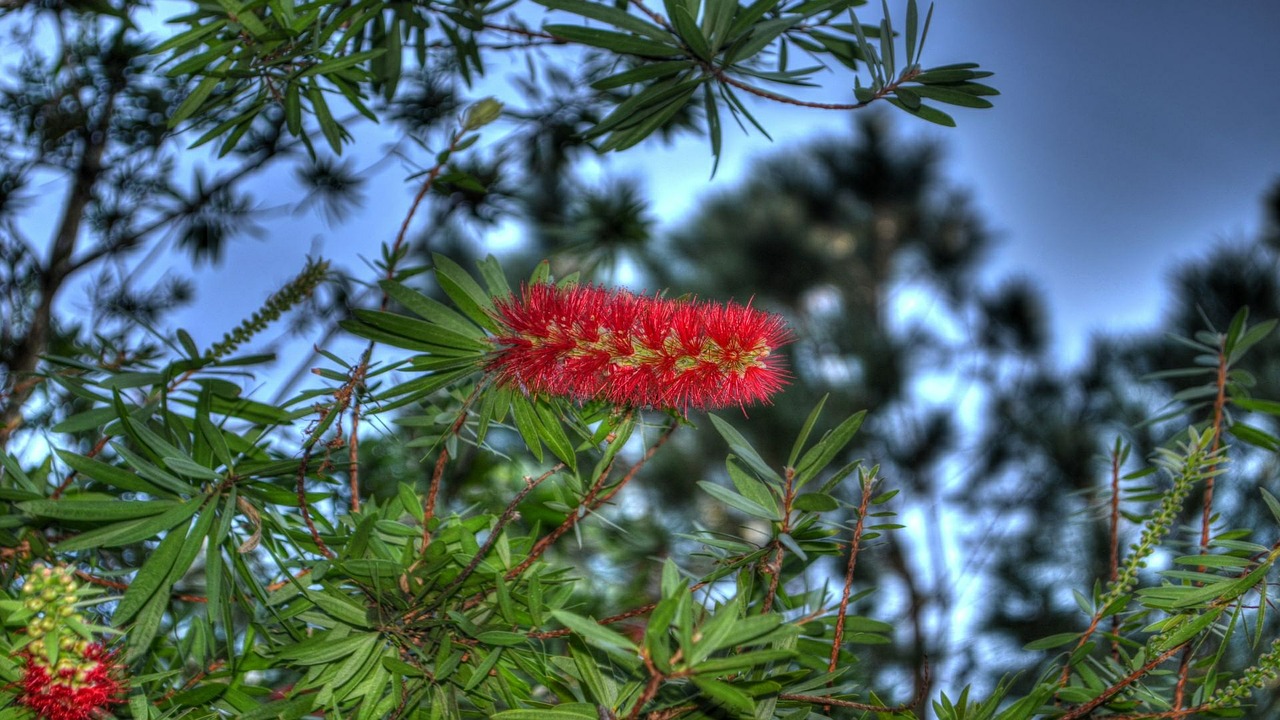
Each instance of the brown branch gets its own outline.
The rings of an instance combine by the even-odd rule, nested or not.
[[[1215,382],[1216,392],[1213,407],[1211,457],[1214,458],[1210,471],[1216,468],[1218,464],[1217,454],[1220,449],[1226,401],[1226,385],[1229,363],[1225,349],[1226,337],[1220,335]],[[1215,474],[1209,471],[1205,479],[1203,495],[1200,543],[1200,554],[1208,553],[1210,538]],[[1190,672],[1193,648],[1189,644],[1179,666],[1172,703],[1174,710],[1182,710],[1186,688]],[[1197,568],[1198,572],[1205,572],[1206,567],[1202,565]]]
[[[1225,353],[1225,346],[1219,349],[1216,379],[1216,394],[1213,406],[1213,418],[1212,425],[1213,439],[1211,449],[1211,456],[1216,458],[1221,442],[1226,401],[1226,386],[1228,371],[1228,359]],[[1212,505],[1214,490],[1214,475],[1209,473],[1205,481],[1201,530],[1201,547],[1202,553],[1206,551],[1210,540]],[[1225,338],[1221,341],[1225,344]]]
[[[858,510],[858,516],[850,543],[850,551],[832,646],[829,661],[829,672],[835,672],[842,642],[846,618],[861,539],[874,485],[873,478],[864,478],[861,497]]]
[[[331,559],[336,556],[327,546],[320,536],[310,514],[308,503],[306,499],[305,479],[311,455],[311,446],[307,446],[303,451],[296,477],[296,492],[302,517],[319,551],[326,557]]]
[[[536,478],[525,477],[525,486],[510,502],[489,533],[485,542],[474,555],[469,563],[449,585],[440,593],[441,597],[446,597],[462,585],[465,581],[476,569],[495,543],[507,524],[517,515],[517,509],[520,503],[537,487],[545,480],[565,467],[564,463],[559,463]]]
[[[1146,663],[1105,690],[1095,698],[1069,711],[1056,720],[1076,720],[1087,717],[1096,709],[1110,700],[1116,695],[1147,673],[1171,657],[1190,642],[1190,639],[1172,647]]]
[[[671,436],[680,423],[679,418],[672,421],[639,461],[635,463],[619,481],[603,494],[600,493],[609,474],[612,464],[605,468],[577,508],[573,510],[557,528],[537,542],[523,561],[506,573],[505,579],[511,580],[519,576],[540,557],[560,537],[575,526],[586,513],[581,512],[584,508],[589,513],[607,502],[635,477],[642,468],[665,443]]]
[[[360,508],[358,451],[358,427],[360,416],[360,404],[358,395],[352,398],[351,413],[351,428],[348,441],[348,464],[350,503],[350,509],[352,513],[359,512]]]
[[[656,696],[661,687],[661,683],[666,679],[665,675],[657,669],[646,650],[642,650],[641,657],[650,676],[643,692],[637,699],[632,711],[628,716],[628,720],[638,720],[645,706]]]
[[[432,188],[445,166],[448,157],[456,150],[468,133],[464,130],[458,130],[451,138],[448,148],[439,155],[440,159],[429,171],[425,180],[412,202],[408,212],[402,222],[400,229],[388,255],[389,259],[384,277],[388,280],[394,280],[396,263],[406,238],[409,227],[418,208]],[[391,298],[384,292],[381,300],[380,309],[386,312]]]
[[[762,612],[766,614],[770,612],[778,590],[785,558],[783,545],[777,538],[771,542],[775,549],[774,559],[767,565],[770,572],[770,581],[762,605]],[[785,469],[785,487],[783,497],[783,508],[779,531],[779,536],[791,532],[790,519],[796,492],[794,485],[795,470],[789,467]]]

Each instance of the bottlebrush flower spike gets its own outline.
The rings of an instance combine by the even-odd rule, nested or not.
[[[83,625],[84,619],[74,608],[79,588],[70,571],[64,567],[46,567],[35,568],[27,577],[23,587],[24,605],[34,613],[28,623],[27,632],[33,640],[18,654],[24,667],[17,703],[35,711],[36,717],[48,720],[92,720],[109,716],[109,705],[120,703],[124,688],[115,676],[119,670],[112,653],[99,643],[87,641],[72,630],[67,621],[73,618]]]
[[[674,409],[685,413],[690,408],[705,410],[765,402],[786,383],[787,374],[777,349],[791,338],[782,317],[736,303],[725,304],[638,296],[633,293],[590,286],[557,287],[548,283],[524,287],[519,295],[495,302],[495,318],[502,328],[493,340],[496,346],[485,367],[500,384],[532,394],[564,395],[580,402],[597,399],[620,405]]]

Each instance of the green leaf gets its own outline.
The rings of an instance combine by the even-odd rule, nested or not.
[[[662,100],[632,110],[625,114],[619,112],[630,100],[619,105],[604,122],[612,121],[614,126],[608,139],[600,145],[600,152],[620,151],[638,144],[664,125],[682,109],[686,106],[705,79],[681,81],[670,91],[670,96]],[[587,134],[596,135],[605,123],[603,122]]]
[[[895,97],[886,97],[885,100],[894,105],[921,119],[937,124],[948,127],[955,127],[956,123],[949,115],[928,105],[921,104],[917,107],[910,107],[899,98]]]
[[[983,109],[993,107],[991,102],[968,92],[941,85],[923,85],[917,86],[913,85],[908,89],[919,97],[930,99],[948,104],[965,107]],[[903,90],[908,88],[899,88]]]
[[[217,85],[222,81],[221,72],[230,66],[231,60],[226,60],[217,66],[216,70],[210,71],[196,86],[172,114],[169,118],[167,124],[169,128],[174,128],[181,122],[192,115],[203,106]]]
[[[95,459],[71,453],[55,447],[58,457],[76,472],[90,479],[124,490],[157,495],[163,495],[168,493],[127,470],[104,463]]]
[[[69,417],[53,426],[52,431],[58,433],[75,433],[87,430],[100,428],[113,420],[117,417],[114,408],[108,407],[99,407],[75,414]]]
[[[838,500],[830,495],[819,493],[810,493],[797,496],[793,503],[793,507],[798,510],[809,512],[826,512],[834,510],[838,508],[839,504]]]
[[[322,90],[313,77],[308,80],[307,89],[307,95],[311,103],[314,114],[322,132],[335,154],[341,154],[343,138],[345,134],[344,130],[334,118],[329,109]]]
[[[167,593],[155,593],[143,607],[134,624],[126,634],[126,650],[124,658],[126,664],[131,664],[148,652],[151,644],[159,630],[163,616],[169,605],[169,597]]]
[[[619,648],[638,653],[639,649],[634,642],[625,636],[599,624],[594,620],[563,610],[553,610],[552,615],[557,621],[590,644],[603,649],[614,649]]]
[[[41,517],[75,521],[114,521],[150,517],[173,509],[180,504],[169,500],[148,501],[96,500],[78,500],[69,498],[57,500],[34,500],[18,503],[17,507],[24,512]]]
[[[792,650],[779,649],[760,650],[736,653],[727,657],[710,659],[699,662],[696,667],[696,671],[701,674],[712,674],[717,675],[744,672],[754,667],[780,661],[788,660],[796,656],[796,652]]]
[[[670,18],[678,35],[685,43],[693,53],[697,57],[707,61],[711,60],[711,49],[708,38],[704,35],[690,11],[682,5],[677,5]]]
[[[1058,633],[1027,643],[1023,648],[1028,651],[1036,651],[1047,650],[1065,646],[1079,641],[1081,636],[1080,633]]]
[[[382,55],[387,51],[384,47],[340,57],[327,59],[311,66],[300,73],[297,77],[301,78],[316,75],[328,75],[335,74],[342,70],[362,63]]]
[[[1232,403],[1238,407],[1246,410],[1265,413],[1271,415],[1280,416],[1280,402],[1269,400],[1244,397],[1232,398]],[[1197,370],[1196,375],[1202,371]]]
[[[777,521],[781,519],[777,511],[772,511],[735,492],[708,481],[698,481],[697,485],[717,500],[750,516],[771,521]]]
[[[661,42],[643,37],[610,31],[573,25],[552,24],[543,26],[544,31],[560,39],[601,48],[615,53],[634,55],[645,57],[670,57],[685,54],[683,49]]]
[[[915,63],[917,43],[918,25],[918,10],[916,0],[908,0],[906,16],[905,38],[906,56],[906,65],[909,66]]]
[[[760,478],[782,486],[782,479],[763,459],[744,437],[731,425],[714,414],[710,414],[709,418],[716,429],[726,441],[732,453],[742,460]]]
[[[171,582],[165,582],[170,576],[182,546],[186,539],[186,528],[185,523],[170,530],[165,537],[142,565],[134,577],[112,616],[112,624],[120,628],[135,616],[158,593],[168,596]]]
[[[350,626],[365,629],[369,627],[366,608],[358,605],[352,599],[337,591],[325,589],[319,590],[312,590],[303,586],[302,593],[320,609],[335,619]]]
[[[479,353],[488,350],[488,345],[477,337],[461,334],[434,323],[388,312],[374,310],[356,309],[353,313],[354,317],[361,322],[400,337],[411,339],[441,354]]]
[[[738,492],[748,499],[780,518],[780,509],[774,496],[764,482],[747,473],[739,467],[732,459],[725,461],[731,481]]]
[[[480,328],[444,304],[394,281],[382,280],[378,284],[387,295],[410,311],[432,324],[440,326],[455,334],[483,342],[484,334]]]
[[[172,456],[163,458],[165,466],[179,474],[189,478],[212,481],[220,481],[224,479],[222,475],[211,469],[199,464],[185,456]]]
[[[553,10],[559,10],[613,25],[619,29],[626,30],[661,41],[669,39],[670,35],[663,28],[610,5],[582,0],[534,0],[539,4]]]
[[[494,720],[599,720],[600,712],[595,705],[587,703],[562,703],[554,706],[540,709],[517,709],[498,712],[490,716]]]
[[[509,298],[513,294],[497,258],[491,254],[476,263],[488,289],[491,298]]]
[[[519,392],[513,392],[511,406],[512,414],[519,433],[526,446],[540,463],[543,458],[542,443],[540,439],[539,426],[537,415],[528,398]]]
[[[59,552],[68,552],[98,547],[117,547],[149,539],[160,533],[170,529],[189,518],[201,507],[203,498],[196,498],[182,503],[163,513],[150,517],[117,523],[85,532],[57,543],[54,548]]]
[[[1280,439],[1256,427],[1240,422],[1235,422],[1227,429],[1230,434],[1251,445],[1272,452],[1280,450]]]
[[[693,675],[690,679],[704,694],[713,700],[734,710],[753,715],[755,711],[755,703],[747,693],[727,683],[707,677]]]
[[[612,89],[636,83],[668,77],[682,71],[688,70],[692,67],[689,61],[681,60],[646,63],[639,66],[594,82],[590,87],[600,90]]]
[[[1264,500],[1277,523],[1280,524],[1280,501],[1274,495],[1264,488],[1259,488]]]
[[[576,455],[573,447],[561,424],[558,413],[548,403],[540,402],[535,405],[539,439],[543,441],[556,457],[562,461],[570,468],[576,470]]]
[[[849,443],[858,431],[866,415],[866,411],[860,411],[849,417],[834,429],[825,434],[822,439],[804,454],[796,467],[795,488],[801,487],[824,470]]]
[[[422,503],[414,489],[409,483],[402,482],[397,485],[398,497],[408,513],[412,515],[420,524],[425,522],[424,508]]]
[[[478,633],[476,640],[483,644],[498,646],[517,646],[529,643],[529,637],[525,634],[507,631],[499,631],[495,630]]]
[[[797,460],[813,428],[817,421],[826,402],[829,397],[829,393],[823,395],[811,411],[802,427],[793,445],[786,465],[791,468],[795,468]]]
[[[483,327],[493,332],[499,332],[500,328],[491,315],[493,304],[491,299],[469,273],[464,270],[455,262],[442,254],[434,253],[432,255],[437,281],[442,289],[464,314]]]

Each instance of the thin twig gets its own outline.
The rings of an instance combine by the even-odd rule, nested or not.
[[[647,614],[656,608],[659,603],[650,603],[645,605],[610,616],[601,619],[595,622],[600,625],[608,625]],[[565,637],[573,633],[568,627],[550,631],[533,631],[526,634],[530,639],[552,639],[560,637]],[[703,581],[690,586],[688,591],[692,593],[710,584],[709,582]]]
[[[661,687],[661,684],[667,677],[655,666],[646,649],[641,654],[641,658],[650,676],[643,692],[637,699],[631,713],[628,716],[628,720],[638,720],[645,706],[656,696]]]
[[[919,706],[925,699],[925,689],[929,687],[930,667],[926,658],[921,671],[924,681],[919,685],[913,698],[907,703],[895,706],[888,706],[868,704],[822,696],[799,694],[780,694],[778,699],[799,702],[804,702],[827,707],[833,706],[887,714],[908,712]]]
[[[350,502],[350,509],[352,513],[359,512],[360,508],[358,451],[358,426],[360,418],[360,403],[358,394],[352,397],[351,412],[351,427],[348,442],[348,463]]]
[[[305,479],[311,455],[312,446],[304,447],[296,476],[296,492],[302,517],[318,550],[327,558],[333,559],[336,555],[329,549],[320,536],[309,511],[309,504],[306,499]]]
[[[1109,687],[1093,699],[1069,711],[1057,720],[1079,720],[1088,716],[1096,709],[1109,701],[1116,695],[1147,673],[1171,657],[1190,643],[1190,639],[1176,645],[1157,656]]]
[[[829,663],[829,672],[833,672],[837,669],[840,648],[842,644],[844,629],[861,539],[874,485],[874,478],[864,478],[858,512],[858,516],[850,543],[850,551],[836,625]]]
[[[537,487],[549,477],[565,468],[564,463],[559,463],[536,478],[525,477],[525,486],[508,504],[505,510],[491,529],[485,542],[474,555],[469,563],[449,585],[440,593],[440,597],[446,597],[463,584],[466,580],[476,569],[500,536],[507,524],[516,516],[519,504]]]
[[[774,558],[769,564],[770,580],[762,605],[762,612],[766,614],[770,613],[779,587],[782,570],[785,558],[784,547],[780,540],[774,539],[772,543],[775,549]],[[782,515],[778,530],[778,537],[791,532],[790,520],[796,492],[794,484],[795,472],[794,468],[787,467],[785,471],[785,484]]]
[[[505,579],[512,580],[524,572],[561,536],[576,525],[582,517],[606,503],[634,478],[643,467],[666,442],[680,424],[680,419],[674,419],[649,448],[641,459],[635,463],[621,479],[606,492],[599,494],[609,473],[612,463],[602,472],[579,506],[569,514],[557,528],[537,542],[523,561],[506,573]]]
[[[1215,382],[1216,392],[1213,407],[1211,456],[1213,460],[1206,475],[1203,496],[1200,545],[1200,554],[1208,553],[1210,540],[1215,476],[1213,472],[1219,462],[1217,455],[1220,447],[1226,401],[1226,385],[1229,361],[1225,349],[1226,337],[1220,335]],[[1182,710],[1191,666],[1193,647],[1189,645],[1180,663],[1172,703],[1174,710]],[[1201,565],[1196,569],[1202,573],[1206,571],[1206,566]]]

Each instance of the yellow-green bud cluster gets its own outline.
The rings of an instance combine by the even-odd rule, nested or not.
[[[64,566],[53,567],[39,566],[27,575],[22,591],[25,608],[33,613],[27,624],[27,633],[31,640],[28,646],[32,661],[56,671],[70,670],[75,675],[82,675],[97,665],[97,661],[84,659],[92,643],[75,632],[68,621],[83,623],[84,619],[76,607],[81,587],[70,569]]]

